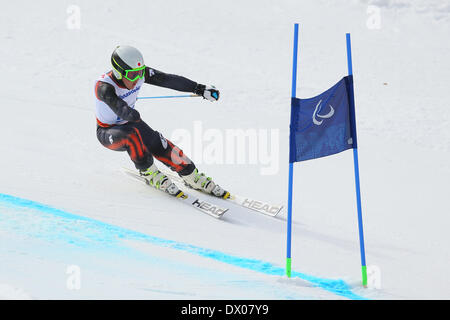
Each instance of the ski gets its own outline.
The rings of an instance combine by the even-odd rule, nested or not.
[[[184,191],[179,192],[177,195],[170,195],[169,193],[159,190],[160,192],[164,192],[169,196],[173,197],[181,201],[181,202],[194,208],[215,218],[220,219],[228,210],[228,208],[223,208],[217,205],[200,198],[194,196]],[[135,179],[143,182],[149,185],[149,181],[145,177],[140,175],[136,172],[132,170],[126,168],[122,168],[123,172],[129,176]],[[151,187],[154,190],[158,190],[158,189]]]
[[[227,198],[222,198],[223,200],[232,202],[238,205],[269,216],[274,217],[280,213],[284,206],[278,205],[274,205],[264,201],[261,201],[246,197],[230,193]],[[163,171],[166,175],[170,177],[174,181],[185,184],[182,178],[176,174],[167,171]],[[202,192],[203,191],[193,189],[194,190],[213,197],[220,198],[210,194]],[[192,188],[186,184],[186,187]]]

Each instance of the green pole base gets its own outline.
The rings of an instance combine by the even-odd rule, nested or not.
[[[362,266],[362,283],[365,288],[367,288],[367,268],[366,266]]]
[[[291,276],[291,258],[286,258],[286,274],[289,279]]]

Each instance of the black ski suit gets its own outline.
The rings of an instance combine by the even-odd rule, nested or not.
[[[149,168],[154,162],[153,156],[181,175],[189,175],[195,169],[195,165],[189,158],[184,155],[183,151],[166,138],[159,132],[154,130],[141,119],[138,111],[132,108],[116,94],[115,87],[109,83],[99,80],[95,87],[95,93],[97,98],[107,104],[116,115],[122,119],[128,121],[124,124],[116,125],[111,125],[100,122],[97,118],[97,137],[101,144],[107,148],[117,151],[127,151],[136,168],[142,170]],[[167,74],[157,70],[146,67],[145,78],[146,83],[185,92],[200,93],[205,86],[183,77],[177,75]],[[122,80],[117,80],[112,72],[105,74],[110,77],[116,85],[123,89],[125,86]]]

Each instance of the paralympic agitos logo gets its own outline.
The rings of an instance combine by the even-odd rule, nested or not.
[[[330,111],[325,115],[318,114],[322,111],[322,100],[320,100],[317,104],[313,113],[312,119],[314,124],[317,125],[321,125],[323,121],[324,120],[319,120],[316,118],[324,119],[331,118],[334,114],[334,109],[329,103]]]

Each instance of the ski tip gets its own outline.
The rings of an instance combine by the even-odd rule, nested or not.
[[[211,214],[209,215],[215,218],[221,220],[219,219],[223,219],[222,218],[226,212],[228,212],[229,209],[225,209],[224,211],[219,213],[220,214],[214,215]]]
[[[274,217],[278,215],[283,211],[284,207],[285,206],[280,206],[279,210],[275,213]]]
[[[221,219],[225,213],[229,211],[228,207],[227,209],[224,210],[221,214],[217,216],[217,219]]]

